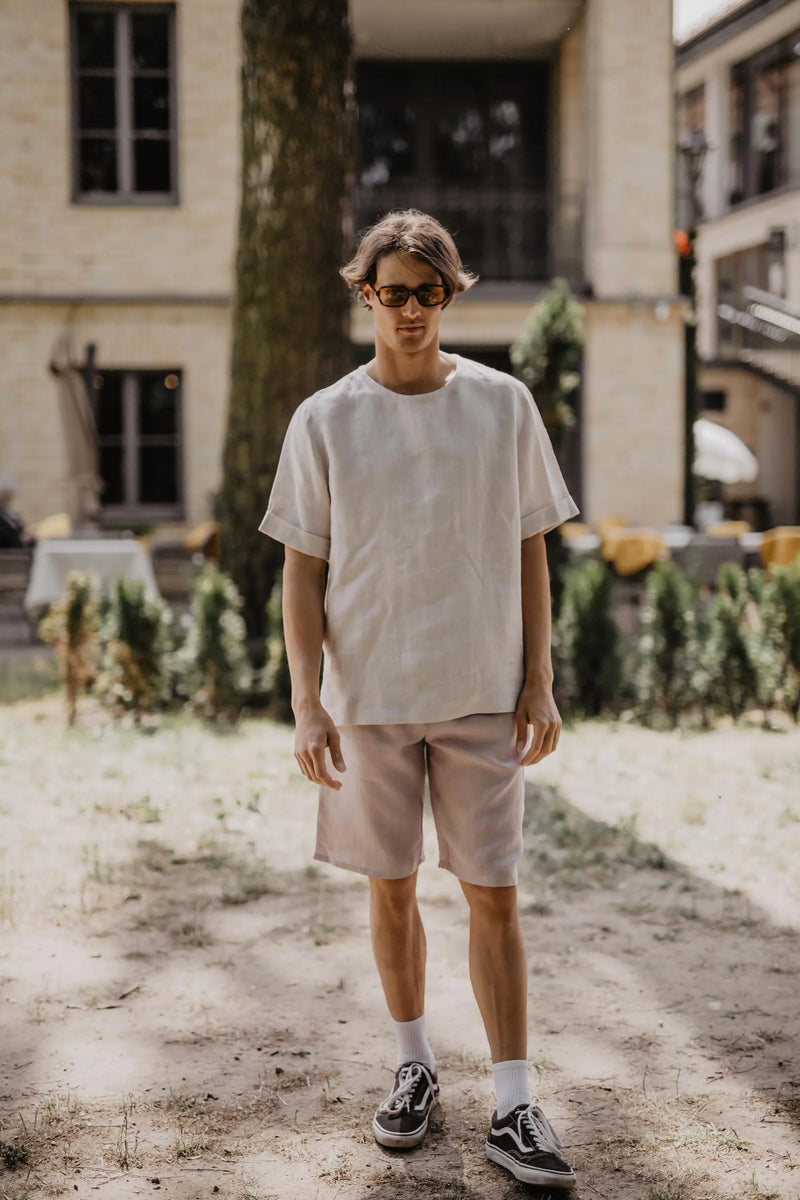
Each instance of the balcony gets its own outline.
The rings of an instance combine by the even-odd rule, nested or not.
[[[718,362],[744,365],[778,384],[800,392],[800,309],[790,304],[782,298],[752,286],[744,285],[735,295],[718,304]]]
[[[574,288],[582,284],[582,205],[577,197],[561,196],[555,202],[542,191],[526,188],[504,188],[488,186],[457,187],[434,182],[426,184],[415,182],[406,186],[356,187],[353,194],[353,216],[355,230],[363,229],[391,209],[415,207],[433,215],[453,233],[465,264],[485,281],[499,282],[512,281],[541,282],[562,274]]]

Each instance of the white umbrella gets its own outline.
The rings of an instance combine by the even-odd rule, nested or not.
[[[757,459],[741,439],[722,425],[705,419],[699,419],[694,424],[695,457],[694,470],[696,474],[708,479],[730,484],[753,481],[756,477],[759,469]]]

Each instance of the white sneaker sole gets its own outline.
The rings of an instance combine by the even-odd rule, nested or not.
[[[410,1149],[415,1147],[423,1141],[428,1129],[429,1117],[427,1115],[420,1129],[408,1134],[392,1133],[386,1130],[377,1122],[377,1118],[373,1118],[372,1127],[376,1141],[384,1147],[398,1149]]]
[[[510,1156],[487,1141],[485,1145],[486,1156],[491,1161],[507,1170],[519,1181],[536,1185],[563,1188],[573,1188],[576,1183],[576,1177],[573,1171],[568,1174],[527,1167],[517,1162]]]

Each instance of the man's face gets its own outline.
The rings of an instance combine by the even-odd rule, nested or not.
[[[362,292],[373,313],[376,344],[380,342],[388,349],[411,354],[418,353],[438,341],[439,326],[443,309],[442,304],[435,307],[421,306],[415,296],[410,295],[402,307],[386,307],[381,304],[372,286],[364,283]],[[439,273],[429,264],[413,255],[392,253],[381,257],[377,262],[375,288],[391,285],[412,289],[424,284],[441,285],[443,281]]]

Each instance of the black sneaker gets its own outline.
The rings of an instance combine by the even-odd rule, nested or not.
[[[577,1179],[572,1169],[557,1153],[562,1144],[540,1107],[534,1104],[523,1105],[517,1107],[500,1120],[494,1113],[485,1148],[489,1159],[507,1170],[520,1181],[541,1186],[572,1188]]]
[[[397,1148],[413,1148],[421,1143],[427,1131],[430,1112],[439,1091],[436,1074],[423,1064],[416,1062],[410,1062],[400,1066],[396,1072],[394,1088],[388,1097],[379,1105],[372,1123],[374,1135],[378,1143],[386,1147]]]

